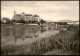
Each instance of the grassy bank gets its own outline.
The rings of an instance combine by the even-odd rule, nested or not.
[[[60,33],[55,35],[56,36],[52,36],[48,38],[43,38],[39,40],[37,40],[34,42],[26,46],[21,50],[19,50],[12,53],[15,54],[15,53],[19,55],[39,55],[40,54],[41,55],[47,52],[53,51],[54,49],[54,52],[57,48],[57,50],[61,50],[63,53],[64,56],[64,53],[68,53],[72,55],[80,54],[79,53],[79,27],[77,26],[71,26],[73,25],[69,26],[67,30],[65,31],[60,31]],[[2,54],[5,54],[6,52],[7,51],[2,51]],[[7,54],[11,53],[12,52],[7,52]],[[56,51],[57,55],[58,55],[58,54]]]

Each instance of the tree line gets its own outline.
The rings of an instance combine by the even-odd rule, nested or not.
[[[40,24],[38,25],[46,23],[46,21],[42,19],[38,20],[40,21],[32,20],[27,21],[23,20],[17,20],[13,19],[11,20],[8,18],[2,18],[7,21],[6,22],[2,21],[0,21],[1,24],[10,24],[19,23],[28,24],[32,23],[30,24]]]

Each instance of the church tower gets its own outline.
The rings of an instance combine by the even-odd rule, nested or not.
[[[14,8],[14,15],[16,15],[16,10]]]
[[[16,10],[14,8],[14,20],[16,15]]]

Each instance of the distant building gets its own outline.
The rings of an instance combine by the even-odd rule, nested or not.
[[[57,27],[56,22],[48,22],[46,23],[47,25],[49,30],[53,30],[58,28]]]
[[[38,15],[34,15],[32,19],[34,22],[34,20],[39,21],[39,16]]]
[[[1,22],[6,23],[11,20],[8,18],[3,18],[2,17]]]
[[[79,21],[75,21],[71,22],[66,23],[69,25],[79,25]]]
[[[34,15],[34,16],[31,14],[25,14],[23,11],[22,14],[16,14],[16,11],[14,11],[14,19],[16,20],[20,20],[31,21],[35,21],[33,20],[39,21],[39,16],[38,15]]]
[[[66,23],[69,25],[73,25],[75,23],[71,22]]]
[[[79,25],[79,21],[74,21],[76,22],[74,23]]]

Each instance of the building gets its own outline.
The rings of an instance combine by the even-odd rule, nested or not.
[[[34,20],[39,21],[40,20],[38,15],[34,15],[32,19],[34,22]]]
[[[1,22],[6,23],[10,21],[10,19],[8,18],[3,18],[2,17]]]
[[[14,16],[13,16],[15,20],[20,20],[31,21],[35,21],[33,20],[38,21],[39,21],[39,17],[40,18],[38,15],[26,14],[23,12],[20,14],[16,14],[16,11],[14,11]]]
[[[46,23],[47,25],[49,30],[53,30],[57,29],[57,23],[55,22],[48,22]]]
[[[75,21],[71,22],[69,22],[66,24],[73,25],[79,25],[79,21]]]
[[[79,25],[79,21],[74,21],[76,22],[74,23]]]

